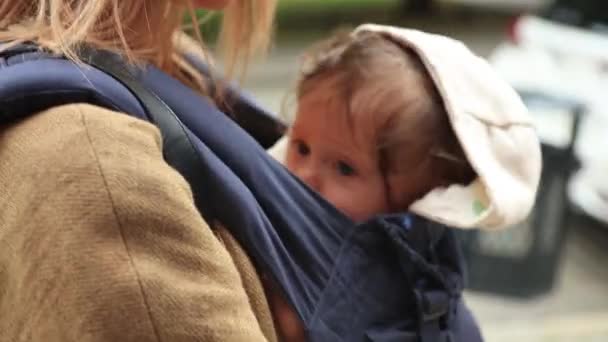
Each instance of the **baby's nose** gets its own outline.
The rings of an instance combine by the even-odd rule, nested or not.
[[[305,167],[298,170],[296,174],[300,179],[310,187],[316,191],[320,193],[321,182],[321,178],[319,173],[314,167]]]

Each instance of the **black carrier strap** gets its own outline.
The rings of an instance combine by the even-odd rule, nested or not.
[[[151,122],[157,126],[161,133],[163,141],[163,155],[166,162],[177,170],[188,182],[195,189],[205,188],[201,175],[193,165],[197,165],[203,162],[197,152],[193,142],[187,133],[187,129],[170,107],[165,104],[160,98],[149,90],[139,81],[133,75],[124,64],[116,61],[116,56],[108,52],[86,48],[81,50],[80,57],[88,64],[100,70],[113,77],[134,94],[148,115]],[[202,205],[200,195],[194,194],[195,205],[200,209],[206,207]]]

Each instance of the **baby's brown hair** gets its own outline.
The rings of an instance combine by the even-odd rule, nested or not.
[[[382,34],[370,32],[340,33],[316,46],[306,55],[296,93],[298,100],[306,96],[319,82],[332,81],[338,96],[344,99],[349,122],[355,117],[369,116],[375,133],[374,140],[378,149],[379,167],[384,176],[392,209],[396,211],[404,210],[434,188],[451,184],[468,184],[474,179],[475,175],[452,129],[441,97],[424,65],[415,52]],[[351,130],[357,129],[351,124]]]

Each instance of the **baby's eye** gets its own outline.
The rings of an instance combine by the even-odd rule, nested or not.
[[[347,163],[343,161],[338,161],[337,166],[337,168],[339,172],[342,176],[352,176],[356,173],[354,168],[350,165]]]
[[[295,144],[296,144],[296,148],[298,152],[301,156],[306,156],[310,154],[310,149],[308,145],[302,141],[296,141]]]

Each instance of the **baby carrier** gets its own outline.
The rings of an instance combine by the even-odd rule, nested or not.
[[[380,216],[357,225],[297,179],[267,154],[264,148],[271,146],[284,132],[285,127],[235,88],[228,88],[226,95],[231,113],[223,113],[207,100],[153,66],[137,68],[126,65],[119,57],[107,52],[83,49],[82,56],[87,65],[78,65],[62,57],[43,52],[35,46],[25,44],[0,52],[0,124],[7,124],[54,106],[83,102],[122,112],[153,123],[161,130],[164,159],[185,177],[191,186],[197,207],[207,221],[227,227],[250,255],[256,266],[274,279],[303,322],[309,341],[375,341],[472,342],[481,341],[480,333],[461,296],[463,288],[463,269],[458,248],[451,230],[413,214]],[[188,58],[204,75],[207,71],[205,65],[194,58]]]

